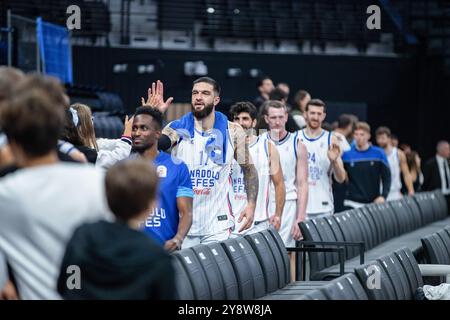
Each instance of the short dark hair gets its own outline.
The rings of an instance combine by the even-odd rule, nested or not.
[[[385,134],[389,137],[391,137],[391,130],[389,128],[385,126],[382,126],[378,128],[377,129],[375,133],[376,135],[377,136]]]
[[[343,114],[339,116],[337,123],[337,127],[341,129],[345,129],[346,128],[350,125],[352,125],[354,124],[354,120],[353,119],[350,115],[346,114]]]
[[[193,85],[197,84],[198,83],[207,83],[213,86],[213,89],[218,97],[221,93],[221,89],[219,84],[213,79],[209,77],[201,77],[193,81]]]
[[[163,126],[163,116],[161,112],[154,108],[146,106],[142,106],[137,108],[134,114],[135,117],[143,114],[151,116],[153,120],[157,125],[157,130],[161,130]]]
[[[308,111],[309,107],[310,106],[314,106],[323,107],[325,114],[326,112],[326,106],[324,102],[322,100],[318,99],[311,99],[307,104],[305,110]]]
[[[0,124],[7,137],[10,142],[14,142],[21,146],[25,153],[30,156],[35,157],[43,156],[56,149],[57,142],[62,132],[64,123],[64,113],[65,109],[63,105],[56,103],[52,96],[54,94],[59,95],[63,95],[64,91],[61,85],[55,82],[51,84],[53,93],[44,90],[42,84],[45,83],[49,84],[47,77],[39,76],[33,76],[33,79],[27,78],[23,79],[14,89],[11,97],[0,111]]]
[[[234,117],[239,115],[239,114],[243,112],[247,112],[250,116],[252,120],[254,120],[258,117],[258,112],[256,108],[252,103],[247,101],[242,101],[244,102],[238,102],[231,106],[230,110],[230,114]]]
[[[258,88],[263,85],[264,81],[267,80],[273,80],[268,76],[261,76],[258,80],[256,84],[257,89]]]
[[[140,159],[119,162],[108,170],[105,177],[105,189],[107,201],[110,209],[117,218],[123,221],[127,221],[143,212],[144,210],[149,209],[149,205],[156,197],[158,185],[158,176],[154,167],[149,161]]]
[[[287,100],[287,94],[282,90],[278,88],[274,88],[270,93],[269,95],[269,99],[272,100],[278,101]]]

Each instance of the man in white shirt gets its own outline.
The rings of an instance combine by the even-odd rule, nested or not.
[[[57,140],[64,126],[64,111],[66,106],[58,102],[60,96],[64,93],[60,84],[54,79],[34,75],[27,77],[19,83],[12,97],[0,113],[0,124],[8,139],[13,155],[20,170],[0,180],[0,255],[4,261],[0,269],[4,268],[6,260],[12,271],[20,299],[60,299],[56,289],[56,283],[65,247],[75,228],[83,223],[110,217],[104,193],[103,174],[91,166],[79,164],[59,163],[57,155]]]

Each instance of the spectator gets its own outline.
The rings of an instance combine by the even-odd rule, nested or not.
[[[355,124],[354,119],[351,115],[345,114],[341,114],[343,115],[340,115],[337,122],[337,126],[334,130],[333,133],[338,139],[340,141],[341,149],[343,152],[348,151],[350,150],[350,146],[349,141],[350,143],[353,137],[353,133]]]
[[[302,129],[306,126],[306,122],[304,117],[304,113],[306,108],[307,103],[311,100],[311,96],[307,91],[303,90],[299,90],[296,94],[294,100],[294,106],[290,113],[299,128]]]
[[[80,224],[85,222],[109,217],[104,191],[102,174],[90,166],[70,163],[59,163],[57,153],[57,141],[63,129],[65,106],[61,100],[58,104],[51,95],[61,96],[64,94],[63,87],[54,80],[35,75],[26,77],[14,88],[13,97],[1,110],[0,123],[7,137],[17,164],[21,170],[0,180],[0,252],[12,269],[20,297],[24,299],[58,299],[59,295],[56,291],[56,283],[59,267],[65,247],[74,229]],[[52,88],[52,92],[42,89],[47,85]]]
[[[336,127],[333,131],[333,135],[336,137],[339,142],[342,154],[343,153],[351,149],[349,142],[353,133],[353,129],[354,125],[353,119],[350,115],[342,114],[338,119],[336,123]],[[333,192],[334,209],[336,213],[344,211],[344,203],[347,186],[345,183],[338,183],[333,176],[332,188]]]
[[[411,146],[407,144],[403,143],[398,147],[406,154],[406,155],[412,151]]]
[[[425,165],[423,169],[424,181],[422,187],[423,191],[429,191],[433,190],[440,189],[447,199],[448,204],[450,204],[450,170],[449,166],[450,150],[450,146],[449,142],[445,141],[439,141],[436,148],[437,151],[436,156],[428,160]]]
[[[16,84],[25,76],[20,70],[14,68],[8,67],[0,66],[0,109],[1,107],[1,103],[7,100],[10,96],[14,86]],[[14,160],[10,150],[6,136],[0,128],[0,168],[5,166],[9,166],[13,164]]]
[[[79,123],[76,128],[80,137],[83,146],[97,151],[97,156],[95,164],[98,168],[108,169],[117,162],[126,158],[130,155],[132,142],[131,139],[131,134],[133,121],[133,117],[129,119],[127,115],[124,124],[124,131],[120,139],[106,139],[102,138],[96,139],[94,127],[94,122],[95,120],[92,115],[91,109],[86,105],[77,103],[71,106],[77,113]]]
[[[141,223],[148,215],[155,205],[158,183],[158,178],[155,168],[149,162],[140,160],[120,162],[108,170],[105,179],[105,187],[108,204],[116,219],[112,222],[102,221],[83,225],[77,228],[68,244],[61,266],[58,282],[58,292],[66,299],[173,299],[175,290],[174,280],[175,276],[170,256],[155,242],[138,230]],[[66,285],[71,275],[67,273],[68,267],[73,265],[80,266],[80,289],[72,290]]]
[[[94,148],[83,144],[83,139],[78,128],[82,125],[77,111],[73,107],[69,107],[65,112],[65,121],[64,132],[62,136],[62,140],[66,141],[73,145],[77,150],[84,154],[87,159],[89,163],[95,164],[97,159],[97,150]]]
[[[399,144],[399,140],[397,136],[398,135],[392,134],[391,135],[391,144],[394,148],[398,148]]]
[[[280,89],[284,93],[286,97],[286,101],[289,101],[290,88],[288,84],[282,82],[277,84],[276,88]]]
[[[354,134],[355,142],[350,151],[345,152],[342,157],[348,178],[348,188],[344,205],[349,208],[357,208],[373,202],[378,203],[384,202],[388,195],[390,188],[391,181],[389,165],[383,149],[373,146],[369,143],[370,137],[370,126],[364,122],[358,122]],[[380,189],[380,180],[382,184]]]
[[[259,110],[261,106],[265,101],[269,100],[269,95],[270,93],[274,88],[273,82],[270,77],[266,76],[265,76],[261,78],[260,78],[257,83],[257,88],[259,92],[259,96],[255,98],[253,103]]]
[[[391,132],[389,128],[381,126],[376,131],[376,139],[378,146],[384,149],[390,167],[391,185],[387,200],[397,200],[402,198],[401,188],[402,190],[402,176],[405,183],[409,195],[414,195],[414,189],[406,159],[404,152],[392,145]]]
[[[411,177],[411,178],[415,192],[416,192],[420,191],[424,178],[421,169],[421,159],[419,155],[416,151],[411,151],[407,153],[406,154],[406,158],[410,173]]]

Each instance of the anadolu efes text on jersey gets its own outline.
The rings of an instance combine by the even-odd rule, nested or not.
[[[299,132],[299,138],[306,147],[308,154],[308,179],[309,187],[307,208],[306,213],[311,214],[329,212],[333,211],[334,207],[334,203],[332,190],[331,165],[328,155],[328,150],[331,142],[332,134],[331,132],[324,130],[317,138],[309,138],[304,129]]]
[[[271,142],[261,136],[248,146],[252,161],[258,173],[258,194],[257,198],[254,218],[254,222],[264,221],[269,218],[269,194],[271,178],[270,177],[270,167],[268,146]],[[247,204],[247,197],[245,187],[245,181],[242,168],[235,160],[232,169],[232,176],[233,195],[231,198],[232,208],[235,216],[239,216]],[[234,230],[239,230],[241,225],[236,225]]]
[[[179,139],[177,144],[172,150],[173,155],[183,160],[189,168],[192,185],[194,191],[193,208],[193,222],[189,234],[194,236],[214,234],[233,227],[234,223],[233,211],[229,200],[231,189],[231,181],[230,176],[232,164],[234,158],[235,142],[238,129],[242,130],[241,127],[229,121],[226,133],[227,137],[219,136],[222,134],[214,129],[208,132],[201,132],[195,129],[193,138],[185,138]]]

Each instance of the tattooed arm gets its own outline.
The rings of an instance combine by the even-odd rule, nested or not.
[[[258,192],[258,188],[259,184],[258,179],[258,174],[250,155],[246,135],[241,126],[233,123],[230,123],[231,136],[233,137],[235,149],[234,156],[235,159],[243,170],[243,174],[247,197],[248,204],[241,213],[238,219],[238,224],[245,218],[245,220],[239,232],[250,228],[253,222],[254,214]]]

